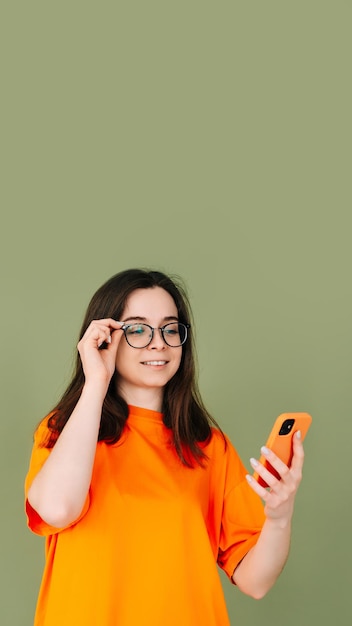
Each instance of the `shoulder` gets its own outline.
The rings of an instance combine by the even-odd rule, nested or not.
[[[50,437],[51,433],[51,429],[49,427],[49,420],[53,417],[54,413],[50,413],[44,417],[39,423],[36,428],[34,432],[34,447],[44,447]]]
[[[229,436],[218,429],[214,428],[212,431],[212,438],[208,445],[204,450],[208,458],[207,468],[212,478],[215,490],[219,489],[224,494],[230,493],[234,488],[243,483],[247,472],[246,468],[237,450],[233,444]]]
[[[213,457],[213,455],[218,456],[220,455],[226,458],[230,456],[234,457],[238,457],[238,454],[229,436],[218,428],[212,427],[211,430],[211,438],[209,444],[209,452]]]

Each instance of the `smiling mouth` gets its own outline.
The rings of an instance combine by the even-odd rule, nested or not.
[[[144,365],[146,365],[159,366],[165,365],[169,362],[162,360],[154,360],[152,361],[147,361],[141,363]]]

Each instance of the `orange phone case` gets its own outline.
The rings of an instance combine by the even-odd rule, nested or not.
[[[303,441],[312,422],[312,418],[310,414],[302,412],[303,413],[284,413],[278,416],[271,431],[266,443],[266,447],[271,449],[289,468],[291,464],[293,453],[292,439],[295,432],[301,431],[302,442]],[[265,458],[261,455],[260,461],[275,477],[280,479],[279,475]],[[255,471],[253,476],[261,486],[268,487],[265,481]]]

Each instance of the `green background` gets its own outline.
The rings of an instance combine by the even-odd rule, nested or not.
[[[23,487],[35,425],[55,402],[67,384],[82,316],[93,292],[111,275],[130,266],[152,267],[183,276],[192,302],[196,322],[201,390],[207,405],[236,446],[248,469],[250,456],[257,456],[274,419],[280,412],[307,410],[314,418],[307,440],[304,479],[297,497],[291,555],[280,580],[264,600],[257,602],[244,596],[222,576],[232,624],[350,625],[351,500],[349,465],[351,441],[351,196],[351,3],[347,1],[149,2],[72,2],[3,2],[1,10],[1,290],[2,294],[1,387],[1,542],[0,621],[3,626],[31,626],[43,564],[43,540],[28,532],[23,509]],[[142,563],[141,580],[148,575],[148,563]]]

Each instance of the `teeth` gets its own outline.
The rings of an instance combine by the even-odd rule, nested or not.
[[[143,364],[148,365],[165,365],[166,363],[166,361],[146,361],[148,362],[143,362]]]

